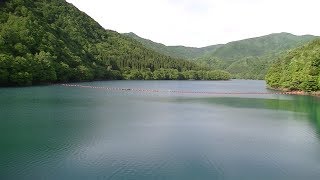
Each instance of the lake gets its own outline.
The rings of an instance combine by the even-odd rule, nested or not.
[[[73,83],[84,86],[135,89],[135,88],[161,90],[160,92],[112,91],[112,90],[62,86],[58,85],[20,88],[0,88],[0,179],[100,179],[129,180],[213,180],[217,179],[232,180],[281,180],[320,179],[320,98],[304,96],[263,94],[240,94],[244,92],[268,92],[264,81],[233,80],[231,81],[110,81],[79,83]],[[198,91],[217,92],[217,94],[173,93],[169,91]],[[226,92],[239,94],[222,94]]]

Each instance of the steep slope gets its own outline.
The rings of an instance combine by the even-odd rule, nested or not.
[[[269,87],[278,89],[295,91],[293,90],[306,91],[320,91],[320,38],[310,43],[287,53],[287,54],[277,60],[271,67],[268,72],[266,76],[266,81]]]
[[[167,46],[163,44],[159,43],[140,37],[135,34],[131,32],[132,33],[125,33],[124,35],[135,39],[140,42],[146,47],[155,51],[172,57],[179,58],[187,59],[191,60],[199,57],[209,52],[211,52],[217,48],[221,46],[219,45],[215,45],[202,48],[189,47],[181,46]]]
[[[77,81],[81,81],[99,79],[114,79],[123,78],[122,73],[123,69],[148,69],[152,71],[162,68],[173,68],[180,71],[185,70],[198,69],[197,65],[191,62],[166,56],[144,47],[140,43],[133,39],[110,30],[106,30],[88,16],[64,0],[5,0],[0,3],[0,86],[13,85],[27,85],[43,83]]]

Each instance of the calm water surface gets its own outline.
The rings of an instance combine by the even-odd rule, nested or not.
[[[301,179],[320,180],[320,98],[285,95],[208,95],[163,93],[115,92],[105,90],[57,86],[45,86],[43,87],[13,88],[0,88],[0,179],[103,179],[126,180],[213,180],[217,179],[234,180],[266,180],[275,179],[284,180]],[[116,81],[81,83],[79,84],[106,87],[135,88],[169,90],[228,92],[267,92],[264,81],[233,80],[216,82],[204,81]]]

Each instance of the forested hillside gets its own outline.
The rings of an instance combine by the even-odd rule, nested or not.
[[[221,45],[215,45],[202,48],[191,47],[179,46],[167,46],[163,44],[159,43],[140,37],[135,34],[131,32],[132,33],[125,33],[124,35],[135,39],[140,42],[146,47],[160,53],[176,58],[180,58],[192,60],[193,59],[200,57],[209,52],[211,52],[220,46]]]
[[[271,67],[268,72],[266,76],[266,81],[269,87],[278,89],[294,91],[294,90],[305,91],[320,91],[320,40],[318,39],[310,43],[287,53],[286,55],[278,59]]]
[[[281,56],[281,55],[286,53],[286,51],[282,52],[280,52],[276,54],[272,54],[259,57],[257,57],[251,56],[234,60],[227,60],[215,57],[209,56],[205,56],[198,59],[197,59],[196,63],[202,66],[207,67],[213,69],[220,69],[225,70],[230,73],[231,73],[233,78],[240,79],[257,79],[261,80],[264,79],[268,69],[274,60]]]
[[[147,40],[130,33],[131,34],[126,34],[141,42],[147,48],[175,57],[183,57],[178,54],[183,54],[186,59],[192,60],[204,67],[208,67],[211,69],[219,69],[228,71],[232,74],[233,78],[246,79],[264,79],[266,73],[269,66],[273,60],[290,49],[298,47],[317,38],[314,36],[309,35],[301,36],[297,36],[287,33],[279,33],[232,42],[222,45],[215,45],[202,48],[192,48],[180,46],[179,48],[170,46],[167,46]]]
[[[300,46],[315,39],[317,37],[311,35],[297,36],[287,33],[277,33],[260,37],[231,42],[220,47],[215,50],[211,53],[207,54],[197,60],[203,65],[211,67],[220,66],[225,68],[221,68],[231,73],[233,78],[244,79],[264,79],[268,69],[273,61],[290,49],[299,47]],[[220,63],[211,63],[217,58],[221,60]],[[212,64],[210,66],[208,62]]]
[[[88,16],[64,0],[7,0],[0,3],[0,86],[15,85],[26,85],[59,82],[82,81],[101,79],[123,79],[130,72],[130,79],[137,79],[142,77],[135,77],[137,71],[142,75],[149,76],[155,71],[161,69],[176,69],[181,75],[183,71],[196,70],[200,70],[199,66],[192,62],[163,55],[154,51],[147,49],[138,42],[133,39],[110,30],[106,30]]]
[[[209,56],[220,58],[226,60],[238,60],[243,58],[252,57],[262,57],[267,56],[274,55],[299,46],[316,38],[310,35],[300,36],[296,36],[292,34],[288,33],[277,33],[259,37],[253,38],[232,42],[226,44],[213,51]]]

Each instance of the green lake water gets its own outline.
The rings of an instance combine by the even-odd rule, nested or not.
[[[161,93],[106,90],[74,87],[66,87],[57,85],[49,86],[18,88],[0,88],[0,180],[23,179],[101,179],[128,180],[213,180],[217,179],[232,180],[299,180],[303,179],[320,180],[320,99],[314,97],[286,95],[246,95],[236,94],[232,95],[186,94],[170,93],[169,90],[222,92],[268,92],[263,81],[231,80],[233,81],[113,81],[77,83],[83,85],[116,88],[129,88],[154,89],[166,91]]]

